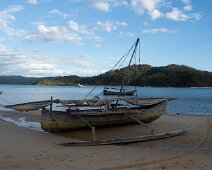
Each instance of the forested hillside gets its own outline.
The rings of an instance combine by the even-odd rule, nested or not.
[[[157,67],[153,67],[149,65],[135,65],[117,70],[113,70],[96,76],[88,77],[69,76],[59,77],[50,80],[46,79],[38,82],[38,84],[49,85],[75,85],[79,83],[86,85],[121,85],[124,79],[130,85],[146,86],[163,87],[212,87],[212,72],[203,71],[192,68],[187,66],[181,65],[176,65],[172,64],[167,66]]]

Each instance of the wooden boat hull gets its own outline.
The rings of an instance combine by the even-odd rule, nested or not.
[[[113,110],[110,110],[102,112],[98,111],[90,111],[70,112],[54,111],[50,111],[45,108],[42,108],[41,122],[41,126],[44,131],[55,133],[55,132],[72,131],[76,131],[86,129],[90,129],[88,122],[91,126],[95,126],[97,128],[105,127],[120,126],[125,125],[138,124],[134,119],[133,121],[132,117],[144,123],[149,123],[155,120],[160,117],[164,112],[165,114],[165,109],[167,101],[165,100],[159,103],[141,108]]]

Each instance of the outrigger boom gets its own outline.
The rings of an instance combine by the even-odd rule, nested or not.
[[[139,142],[143,142],[152,140],[156,140],[173,137],[176,136],[182,135],[191,130],[193,128],[187,128],[185,129],[180,129],[175,131],[163,132],[165,133],[152,134],[143,136],[129,137],[125,138],[121,138],[105,140],[101,140],[85,141],[77,141],[64,143],[60,143],[59,145],[68,146],[89,146],[104,145],[121,144],[126,144]]]

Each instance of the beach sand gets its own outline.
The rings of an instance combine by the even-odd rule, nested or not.
[[[103,169],[107,170],[126,169],[160,169],[162,170],[167,169],[171,170],[180,169],[186,169],[199,170],[199,169],[208,170],[212,169],[212,116],[192,116],[176,115],[178,116],[163,115],[161,118],[149,124],[157,132],[163,132],[171,130],[175,130],[181,128],[193,127],[192,130],[184,135],[166,139],[122,145],[94,146],[67,147],[58,145],[58,143],[71,141],[81,139],[91,139],[91,131],[72,132],[60,134],[52,134],[20,127],[12,123],[7,122],[0,119],[0,170],[21,170],[26,169],[30,170],[39,169],[43,170],[88,169]],[[140,125],[132,125],[134,126],[117,127],[113,128],[101,129],[96,129],[97,139],[111,138],[149,134],[149,130]],[[40,118],[39,113],[14,113],[10,112],[5,114],[16,114],[16,116],[27,116],[27,119],[32,121]]]

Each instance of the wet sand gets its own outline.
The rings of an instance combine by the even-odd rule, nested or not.
[[[20,127],[12,123],[7,122],[0,119],[0,170],[6,170],[41,169],[45,170],[86,169],[103,169],[107,170],[126,169],[167,169],[171,170],[180,169],[190,169],[194,170],[205,169],[211,170],[212,166],[212,116],[188,116],[178,115],[176,116],[165,115],[148,125],[154,128],[156,133],[182,128],[193,127],[192,131],[189,132],[184,135],[171,138],[154,141],[136,143],[132,144],[122,145],[96,146],[66,147],[58,145],[58,143],[71,141],[81,139],[91,139],[91,131],[72,132],[60,134],[53,134],[42,132]],[[102,129],[97,129],[97,139],[101,139],[149,134],[149,130],[139,124],[131,126]],[[40,119],[39,113],[14,113],[18,116],[27,116],[27,119],[32,121]]]

